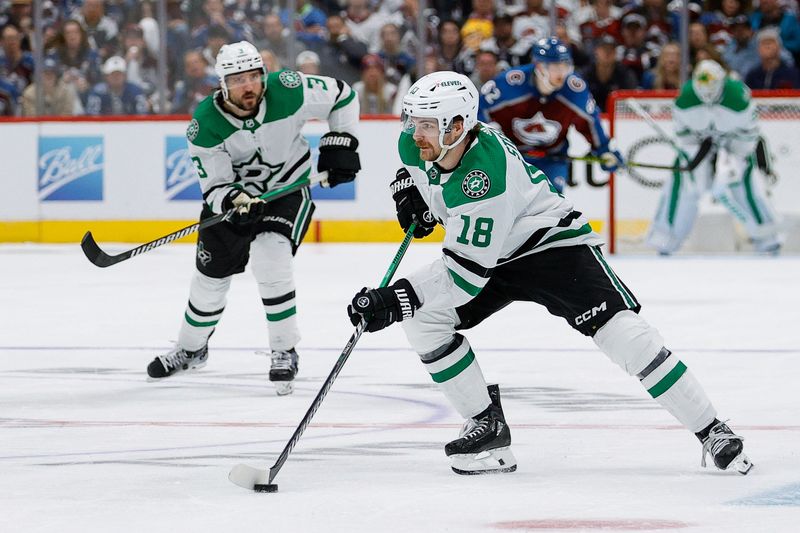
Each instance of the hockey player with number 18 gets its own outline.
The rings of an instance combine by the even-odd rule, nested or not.
[[[601,122],[596,104],[585,81],[573,71],[572,57],[568,47],[555,37],[538,40],[532,49],[532,64],[510,69],[484,84],[481,90],[479,119],[501,129],[506,136],[513,141],[527,162],[542,170],[559,193],[563,192],[568,180],[568,132],[571,125],[585,137],[591,146],[592,153],[600,158],[602,170],[611,172],[624,165],[622,155],[612,147]]]
[[[427,236],[438,222],[446,228],[442,255],[438,260],[385,288],[364,288],[355,295],[347,311],[354,324],[366,318],[368,331],[376,331],[400,321],[410,342],[431,377],[466,422],[460,436],[444,447],[452,468],[459,475],[514,471],[517,462],[510,450],[511,434],[503,413],[498,387],[486,384],[473,349],[459,330],[469,329],[514,301],[535,301],[566,320],[577,331],[592,338],[600,350],[627,373],[638,378],[647,392],[702,442],[703,461],[709,452],[717,468],[747,472],[751,465],[743,451],[742,440],[723,423],[697,380],[675,353],[670,352],[657,330],[639,316],[640,303],[607,263],[600,250],[601,238],[592,231],[587,219],[550,186],[541,170],[526,163],[510,139],[477,120],[478,92],[467,77],[451,72],[435,72],[418,80],[403,99],[404,125],[398,144],[403,165],[391,185],[399,222],[405,231],[416,220],[415,237]]]
[[[770,159],[764,141],[760,138],[755,107],[751,99],[749,88],[742,82],[727,76],[722,66],[712,60],[703,60],[696,66],[691,80],[686,82],[675,102],[673,117],[678,146],[683,152],[676,162],[693,159],[706,139],[712,140],[712,147],[694,170],[688,173],[674,172],[664,184],[656,216],[647,236],[647,243],[663,255],[669,255],[678,250],[691,231],[696,217],[701,196],[709,190],[715,200],[725,206],[734,217],[742,223],[756,251],[769,254],[778,254],[782,243],[774,210],[757,177],[756,168],[771,177]]]
[[[296,321],[293,257],[308,228],[314,208],[308,187],[269,202],[258,198],[264,193],[309,177],[312,165],[309,145],[300,132],[308,119],[327,120],[331,130],[320,139],[318,171],[328,171],[327,184],[333,186],[353,180],[360,167],[356,134],[359,112],[357,95],[346,83],[329,77],[311,76],[288,70],[268,74],[258,51],[252,44],[243,41],[221,47],[215,65],[221,88],[198,105],[187,131],[189,150],[203,193],[201,220],[235,208],[233,218],[199,231],[195,270],[177,344],[173,350],[151,362],[147,369],[150,379],[160,379],[205,365],[208,355],[208,340],[223,315],[232,275],[243,272],[251,257],[268,328],[271,363],[269,376],[279,395],[291,393],[298,368],[298,356],[295,347],[300,338]]]

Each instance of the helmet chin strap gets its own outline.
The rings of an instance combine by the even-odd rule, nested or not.
[[[451,130],[449,128],[440,132],[439,140],[442,150],[440,154],[434,161],[434,163],[438,163],[445,157],[449,150],[455,147],[462,142],[468,133],[465,128],[462,133],[454,142],[448,145],[444,144],[444,135]]]

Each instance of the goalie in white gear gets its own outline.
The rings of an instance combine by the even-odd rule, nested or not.
[[[711,60],[703,60],[696,66],[691,79],[683,87],[675,102],[673,115],[678,144],[683,153],[678,156],[677,164],[685,164],[695,157],[703,143],[711,139],[712,147],[692,172],[674,172],[664,184],[658,209],[647,237],[648,244],[664,256],[677,251],[688,236],[694,223],[702,195],[709,191],[715,200],[725,206],[735,219],[742,223],[756,251],[775,254],[779,252],[782,242],[775,213],[765,193],[761,180],[757,179],[757,169],[772,178],[768,152],[760,136],[755,109],[749,90],[743,82],[730,78],[719,64]]]
[[[232,275],[243,272],[249,261],[258,286],[269,334],[271,365],[269,376],[279,395],[291,393],[298,368],[298,357],[295,347],[300,338],[297,326],[292,260],[308,228],[314,208],[308,187],[266,203],[258,197],[273,189],[286,186],[309,177],[312,167],[309,145],[300,132],[308,119],[327,120],[331,130],[321,138],[317,170],[328,172],[327,182],[331,186],[352,181],[360,168],[356,137],[359,109],[357,94],[343,81],[323,76],[309,76],[289,70],[267,73],[258,50],[250,43],[243,41],[221,47],[215,65],[221,88],[198,105],[187,131],[189,150],[203,193],[202,219],[236,208],[230,220],[199,230],[196,266],[176,348],[153,360],[147,368],[150,379],[161,379],[205,365],[208,355],[208,340],[222,316]]]
[[[405,231],[416,221],[415,237],[426,237],[439,222],[446,228],[441,258],[385,288],[364,288],[355,295],[347,311],[354,325],[365,317],[368,331],[376,331],[400,321],[409,341],[433,379],[466,422],[460,437],[444,446],[455,473],[468,474],[514,471],[517,463],[510,449],[511,439],[496,386],[488,388],[472,348],[460,331],[474,326],[514,301],[538,302],[584,335],[591,336],[599,348],[627,373],[638,378],[647,392],[703,442],[703,464],[708,451],[719,468],[747,472],[751,464],[743,452],[742,439],[716,418],[716,412],[702,388],[680,359],[666,348],[659,332],[639,316],[640,304],[607,263],[600,250],[601,238],[592,231],[585,216],[574,209],[570,201],[557,193],[540,170],[526,163],[509,139],[476,119],[478,92],[467,77],[451,72],[436,72],[418,80],[403,99],[404,127],[398,143],[402,166],[391,186],[400,224]]]

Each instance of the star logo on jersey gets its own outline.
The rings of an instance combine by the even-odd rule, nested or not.
[[[299,74],[293,71],[286,70],[279,73],[279,80],[285,87],[290,89],[298,87],[301,85],[301,80]]]
[[[435,166],[431,166],[431,168],[427,170],[427,175],[429,179],[429,184],[436,185],[440,183],[440,173],[439,169]]]
[[[536,113],[533,117],[528,119],[520,118],[514,118],[512,121],[512,131],[517,138],[524,143],[531,146],[548,146],[556,142],[562,130],[562,126],[558,121],[548,120],[541,111]]]
[[[490,180],[487,174],[480,170],[471,170],[465,177],[462,183],[462,190],[467,197],[474,199],[481,198],[487,194],[490,188],[491,184]]]
[[[193,141],[197,136],[199,132],[199,124],[197,120],[193,118],[190,123],[187,129],[186,135],[189,141]]]
[[[246,184],[252,186],[261,193],[266,192],[268,183],[276,176],[280,173],[284,166],[284,163],[273,165],[263,159],[261,155],[260,151],[256,151],[250,159],[233,165],[233,169],[238,178]]]

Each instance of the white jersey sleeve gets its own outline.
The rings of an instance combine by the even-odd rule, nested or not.
[[[327,120],[331,131],[346,132],[355,136],[360,112],[360,104],[356,93],[346,82],[326,76],[308,75],[299,73],[304,89],[304,106],[303,110],[305,118],[310,119]]]

